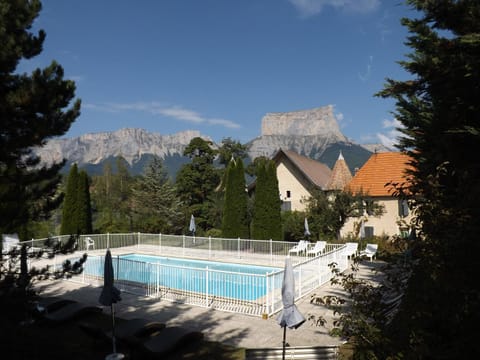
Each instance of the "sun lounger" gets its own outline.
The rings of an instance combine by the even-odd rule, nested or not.
[[[130,343],[137,343],[143,338],[151,335],[159,331],[163,331],[165,324],[160,322],[152,321],[141,318],[135,318],[119,322],[115,327],[115,335],[116,339]],[[110,328],[106,335],[111,338],[112,333]]]
[[[146,341],[142,342],[140,345],[143,351],[156,356],[170,353],[179,349],[182,347],[202,340],[204,336],[202,332],[193,330],[178,326],[174,326],[170,327],[167,327],[159,332],[157,335],[149,337]]]
[[[289,250],[289,254],[294,254],[298,255],[307,251],[309,243],[308,241],[304,240],[300,240],[298,243]]]
[[[356,242],[348,242],[344,245],[346,245],[346,247],[344,250],[344,255],[346,255],[348,259],[357,255],[358,251],[358,243]]]
[[[360,256],[364,256],[370,259],[370,261],[373,261],[373,259],[376,255],[378,248],[378,244],[367,244],[365,250],[364,250],[360,252]]]
[[[33,311],[36,318],[40,318],[44,316],[49,313],[56,311],[62,307],[75,302],[74,300],[66,299],[54,296],[55,297],[47,297],[39,299],[36,303],[36,305]]]
[[[42,318],[47,321],[53,323],[60,323],[68,321],[79,317],[88,314],[98,313],[102,312],[102,307],[89,305],[78,302],[72,302],[74,303],[67,304],[54,311],[48,313]]]
[[[153,335],[165,328],[165,324],[159,322],[147,320],[142,318],[135,318],[133,319],[117,321],[115,325],[115,339],[133,345],[137,345],[144,341],[148,337]],[[112,330],[110,326],[106,327],[100,327],[97,325],[83,321],[78,324],[79,328],[96,341],[101,341],[110,343],[112,340]]]
[[[323,252],[326,246],[326,241],[318,241],[314,244],[316,245],[311,249],[307,251],[307,255],[312,255],[317,256]]]

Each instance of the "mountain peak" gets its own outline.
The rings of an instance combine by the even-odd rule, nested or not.
[[[36,149],[36,153],[41,157],[42,161],[48,164],[61,162],[65,157],[70,162],[75,162],[80,165],[85,164],[97,164],[109,157],[113,157],[122,156],[131,165],[139,159],[145,154],[152,154],[164,158],[168,155],[175,154],[183,154],[183,151],[193,138],[198,137],[211,141],[209,137],[201,135],[199,131],[193,130],[189,130],[169,135],[162,135],[158,133],[149,132],[143,129],[135,128],[125,128],[112,132],[89,133],[78,137],[63,139],[59,140],[55,139],[51,140],[43,147]]]

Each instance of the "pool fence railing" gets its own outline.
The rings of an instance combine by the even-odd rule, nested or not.
[[[233,239],[176,235],[135,233],[113,234],[101,234],[79,235],[75,253],[67,255],[60,254],[41,260],[43,265],[60,266],[65,259],[73,260],[85,252],[89,255],[82,274],[68,280],[96,286],[103,285],[103,267],[105,251],[108,247],[112,252],[116,286],[122,291],[144,296],[249,315],[267,317],[279,312],[283,308],[281,293],[285,259],[288,255],[292,260],[295,279],[295,300],[302,298],[317,288],[329,282],[333,275],[332,264],[341,272],[348,268],[348,259],[345,252],[346,244],[328,244],[320,255],[315,256],[305,253],[290,255],[290,251],[297,243],[291,242],[267,240]],[[121,257],[120,255],[133,253],[211,261],[266,266],[274,268],[270,273],[264,274],[237,273],[209,268],[202,269],[130,260]],[[66,242],[70,236],[64,235],[46,239],[34,239],[24,242],[31,249],[45,249],[46,245],[55,242]],[[173,283],[171,279],[180,279],[181,284]]]

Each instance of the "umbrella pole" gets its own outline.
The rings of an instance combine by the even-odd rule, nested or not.
[[[113,354],[116,354],[116,348],[115,331],[115,320],[114,309],[114,305],[112,302],[111,306],[112,324],[112,340],[113,350]]]
[[[288,327],[284,326],[283,341],[283,345],[282,360],[285,360],[286,344],[286,328]]]

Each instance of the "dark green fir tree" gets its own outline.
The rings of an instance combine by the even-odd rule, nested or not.
[[[256,162],[255,170],[256,174],[256,181],[253,210],[252,231],[252,237],[255,239],[265,239],[282,240],[281,207],[281,203],[279,194],[278,181],[276,173],[276,164],[271,160],[265,159],[261,159]]]
[[[242,159],[241,158],[235,159],[232,158],[228,164],[226,171],[225,199],[222,223],[222,236],[226,238],[241,238],[245,239],[249,237],[248,210],[248,196],[246,191],[245,172]]]

